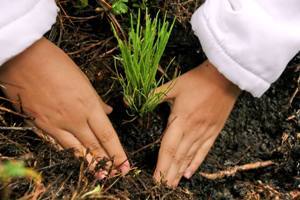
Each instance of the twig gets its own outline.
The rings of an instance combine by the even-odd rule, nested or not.
[[[104,0],[98,0],[98,3],[107,11],[111,10],[112,8],[110,4]]]
[[[71,52],[66,53],[69,55],[72,55],[77,54],[82,52],[87,51],[93,48],[103,44],[104,43],[106,42],[102,40],[100,41],[99,41],[90,45],[86,47],[84,47],[78,50]]]
[[[271,199],[278,200],[282,199],[281,196],[282,198],[282,194],[277,190],[270,185],[266,184],[265,185],[262,181],[258,180],[258,185],[257,187],[261,190],[263,191],[261,192],[266,192],[269,194],[267,195],[274,198]]]
[[[2,111],[10,113],[21,117],[26,119],[30,119],[31,118],[25,115],[14,111],[9,109],[2,106],[0,106],[0,111]]]
[[[29,131],[27,130],[32,131],[33,131],[34,128],[32,127],[6,127],[0,126],[0,130],[8,130],[23,131]]]
[[[300,75],[297,80],[297,86],[291,97],[289,101],[289,105],[291,106],[293,102],[294,99],[299,92],[300,84]]]
[[[160,142],[161,140],[161,138],[158,139],[153,142],[146,145],[135,151],[130,153],[131,157],[132,156],[150,147]]]
[[[221,179],[225,177],[231,176],[235,176],[237,172],[244,171],[265,167],[276,164],[274,162],[269,160],[270,161],[267,161],[251,163],[239,166],[232,167],[225,170],[220,171],[215,173],[211,173],[199,172],[200,175],[208,179],[212,180]]]
[[[117,47],[115,47],[101,54],[99,57],[102,58],[112,53],[119,48]]]
[[[115,17],[110,11],[111,11],[112,7],[109,3],[104,0],[97,0],[98,4],[100,4],[106,12],[108,18],[109,18],[113,25],[116,30],[122,34],[123,39],[126,39],[126,35],[121,26]]]

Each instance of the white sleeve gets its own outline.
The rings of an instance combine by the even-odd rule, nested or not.
[[[205,53],[212,64],[226,77],[243,90],[250,92],[254,96],[259,97],[269,88],[270,84],[278,78],[290,60],[297,54],[300,49],[300,0],[207,0],[193,15],[191,21],[192,27],[195,33],[198,37]]]
[[[58,9],[55,3],[55,0],[1,0],[0,7],[0,66],[9,59],[25,50],[28,47],[43,36],[51,27],[55,23]]]

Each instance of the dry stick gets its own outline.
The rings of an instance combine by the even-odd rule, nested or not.
[[[300,84],[300,75],[297,80],[297,87],[293,93],[289,101],[289,105],[291,106],[293,102],[294,99],[299,92]]]
[[[280,196],[282,196],[282,195],[279,191],[275,189],[271,186],[262,182],[263,181],[258,180],[258,186],[256,186],[264,191],[268,192],[269,194],[273,196],[275,200],[279,200]]]
[[[127,38],[125,33],[121,26],[115,17],[112,13],[108,13],[107,15],[108,17],[111,21],[115,29],[120,32],[123,38],[124,39],[126,39]]]
[[[0,130],[8,130],[23,131],[29,131],[27,130],[32,131],[34,130],[34,127],[8,127],[0,126]]]
[[[113,47],[113,48],[101,54],[99,57],[102,58],[106,56],[111,54],[112,53],[119,48],[117,47]]]
[[[211,173],[199,172],[200,175],[208,179],[212,180],[221,179],[225,177],[232,176],[233,176],[238,172],[242,171],[246,171],[259,168],[270,166],[275,164],[273,161],[269,160],[270,161],[266,161],[251,163],[239,166],[231,167],[225,170],[220,171],[215,173]]]
[[[95,43],[89,45],[89,46],[81,48],[81,49],[71,52],[66,53],[69,55],[71,55],[78,54],[82,52],[87,51],[93,48],[103,44],[104,43],[106,42],[102,40],[100,41],[99,41]]]
[[[25,115],[19,113],[11,110],[2,106],[0,106],[0,111],[3,111],[16,115],[26,119],[30,118],[29,117]]]
[[[110,11],[111,11],[112,7],[109,3],[104,0],[97,0],[98,3],[103,7],[107,14],[107,16],[111,21],[113,25],[118,32],[121,32],[123,38],[126,39],[126,35],[122,28],[115,17]]]

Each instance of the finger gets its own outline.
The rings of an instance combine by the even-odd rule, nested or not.
[[[191,158],[193,157],[188,157],[188,152],[195,142],[197,142],[197,135],[202,135],[198,133],[203,133],[207,130],[207,126],[203,126],[199,129],[201,130],[196,130],[192,131],[189,133],[185,133],[177,149],[175,156],[172,161],[171,166],[168,171],[167,174],[166,178],[168,182],[172,186],[177,186],[173,184],[173,183],[178,181],[176,180],[180,180],[183,175],[184,171],[180,171],[180,168],[184,161],[193,159]]]
[[[118,137],[113,128],[109,120],[105,114],[100,110],[102,109],[98,109],[98,112],[93,112],[93,113],[88,120],[88,124],[93,133],[95,134],[98,140],[103,147],[107,153],[113,160],[115,166],[119,168],[124,175],[130,170],[130,166],[125,153],[122,147]]]
[[[97,162],[103,159],[108,159],[109,161],[109,156],[99,142],[97,138],[90,128],[89,127],[87,123],[86,126],[84,128],[80,128],[68,130],[67,131],[74,133],[75,133],[74,135],[89,152],[93,155]]]
[[[88,163],[91,163],[90,169],[94,170],[100,161],[105,161],[103,165],[102,165],[100,169],[98,168],[96,173],[95,176],[100,179],[102,179],[108,175],[112,170],[112,160],[99,142],[97,138],[90,128],[89,129],[88,125],[87,123],[85,128],[71,130],[69,131],[75,133],[75,136],[88,151],[93,157],[93,161]]]
[[[173,183],[175,179],[179,179],[182,177],[183,173],[184,172],[179,172],[179,169],[182,164],[182,163],[185,158],[189,148],[191,145],[188,140],[183,137],[182,142],[180,142],[180,143],[175,154],[175,155],[171,161],[171,163],[169,169],[168,168],[166,178],[168,185],[173,186],[174,186]]]
[[[198,150],[202,145],[202,144],[210,138],[215,136],[212,136],[209,134],[215,131],[215,127],[213,126],[210,127],[210,126],[201,125],[201,127],[199,131],[195,131],[194,133],[190,134],[189,135],[189,140],[192,141],[187,153],[186,154],[182,159],[181,165],[178,170],[178,173],[175,179],[172,183],[172,187],[177,186],[182,176],[183,174],[184,176],[185,171],[195,156]]]
[[[88,152],[84,145],[82,145],[81,141],[73,134],[69,131],[51,127],[47,125],[36,120],[35,124],[38,128],[42,130],[43,134],[45,134],[49,135],[57,142],[63,147],[66,149],[73,149],[74,151],[75,156],[80,157],[85,157],[85,158],[89,164],[88,168],[92,171],[94,170],[99,160],[95,160],[92,154]],[[97,178],[103,178],[103,175],[100,175],[96,173],[97,174],[95,174]],[[97,154],[103,157],[101,153]],[[109,169],[109,166],[107,166],[107,169]],[[107,173],[108,172],[104,173],[107,174]]]
[[[187,168],[184,173],[184,176],[189,179],[196,171],[199,167],[203,161],[214,143],[216,137],[212,137],[205,141],[198,150],[190,164]]]
[[[50,136],[63,147],[66,148],[70,148],[74,149],[75,152],[74,152],[76,156],[84,156],[86,152],[86,150],[77,138],[71,133],[67,131],[54,127],[52,127],[36,119],[34,122],[34,125],[44,133]]]
[[[100,98],[99,97],[100,104],[104,111],[107,115],[111,113],[113,110],[113,108],[107,104]]]
[[[191,162],[197,152],[197,151],[199,147],[199,143],[198,141],[191,145],[191,148],[188,149],[188,151],[182,160],[181,164],[180,166],[175,168],[173,173],[173,177],[169,178],[171,179],[171,185],[172,187],[176,187],[184,174],[185,171],[188,166]],[[170,175],[171,177],[171,173],[170,171]]]
[[[163,95],[162,103],[163,102],[168,101],[172,101],[175,97],[177,93],[178,89],[176,83],[176,79],[172,81],[170,81],[155,89],[154,93],[157,94],[162,93]]]
[[[197,151],[199,148],[199,141],[195,142],[194,142],[190,149],[188,151],[185,157],[184,158],[182,163],[180,167],[179,168],[178,172],[171,184],[171,186],[176,187],[178,184],[180,180],[184,174],[185,171],[188,166],[191,162],[197,152]]]
[[[177,148],[180,142],[183,135],[181,128],[181,123],[176,118],[169,126],[166,131],[161,143],[161,146],[159,152],[157,164],[154,174],[154,176],[155,180],[159,182],[162,179],[166,178],[167,172],[173,160],[177,150]]]

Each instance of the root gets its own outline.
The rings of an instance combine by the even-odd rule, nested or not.
[[[235,176],[236,173],[242,171],[246,171],[259,168],[270,166],[276,164],[272,161],[262,161],[264,162],[259,162],[251,163],[239,166],[231,167],[225,170],[220,171],[215,173],[210,173],[200,172],[199,174],[204,177],[211,180],[221,179],[225,177],[231,176]]]

